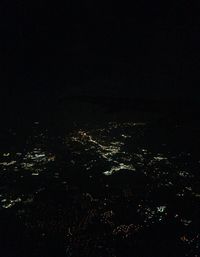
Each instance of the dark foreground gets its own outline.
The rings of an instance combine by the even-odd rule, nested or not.
[[[38,108],[36,113],[19,111],[16,115],[5,113],[5,121],[1,131],[0,166],[0,256],[7,257],[52,257],[56,256],[65,257],[130,257],[134,256],[149,257],[169,257],[200,256],[200,159],[199,154],[200,136],[200,127],[194,113],[192,118],[189,114],[174,115],[161,108],[151,108],[147,110],[136,110],[131,106],[125,104],[126,108],[113,111],[113,104],[110,109],[108,100],[101,106],[88,100],[84,102],[79,99],[67,103],[63,100],[59,100],[55,109],[45,106],[44,110]]]

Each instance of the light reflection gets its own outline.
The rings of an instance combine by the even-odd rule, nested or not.
[[[153,159],[157,161],[167,160],[167,158],[163,156],[155,156]]]
[[[163,206],[151,207],[146,205],[140,204],[138,207],[138,211],[144,218],[144,222],[147,223],[151,223],[160,222],[166,217],[167,213],[167,206]]]
[[[3,199],[1,200],[2,206],[3,208],[7,209],[12,207],[17,203],[19,203],[23,200],[19,197],[15,199]]]
[[[180,177],[193,177],[189,172],[185,171],[179,171],[178,173]]]
[[[166,210],[166,206],[158,206],[157,209],[158,212],[162,213]]]
[[[186,226],[189,226],[192,222],[192,220],[182,219],[181,218],[181,222]]]
[[[5,162],[1,162],[0,165],[5,166],[11,166],[15,164],[17,162],[13,160],[14,161]]]
[[[92,151],[92,152],[97,154],[99,159],[101,160],[103,159],[111,165],[111,169],[103,172],[103,174],[108,175],[110,175],[120,170],[128,170],[135,171],[135,169],[131,163],[130,165],[131,158],[129,154],[122,150],[122,146],[124,146],[124,142],[116,139],[115,141],[107,140],[107,142],[103,136],[96,138],[88,131],[79,130],[76,134],[71,137],[72,142],[77,142],[84,146],[85,150],[88,151]],[[92,167],[92,163],[90,162],[84,165],[87,169],[85,170],[90,170]],[[105,131],[103,132],[107,132],[109,131]],[[127,135],[126,137],[123,138],[127,138]],[[103,131],[102,129],[101,132]],[[75,160],[73,163],[74,164]]]
[[[25,170],[32,171],[32,175],[35,176],[39,175],[39,172],[46,169],[46,164],[55,160],[55,156],[49,153],[47,153],[43,151],[39,148],[34,148],[34,150],[30,152],[29,152],[24,156],[23,161],[21,164],[21,167]]]
[[[3,153],[3,156],[6,157],[10,156],[10,153]]]
[[[107,171],[104,172],[105,175],[111,175],[116,172],[122,170],[136,171],[135,170],[135,168],[131,165],[126,165],[123,163],[119,163],[118,166],[112,167],[111,170]]]

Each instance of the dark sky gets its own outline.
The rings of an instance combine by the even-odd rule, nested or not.
[[[141,95],[147,97],[181,97],[198,99],[199,88],[200,28],[199,7],[190,1],[179,1],[169,2],[165,5],[162,1],[153,2],[149,1],[136,1],[132,7],[122,3],[103,1],[67,1],[50,3],[50,1],[27,1],[23,0],[13,1],[2,0],[0,5],[1,51],[1,84],[12,91],[21,90],[54,90],[59,89],[80,92],[86,91],[89,93],[95,91],[100,94],[113,93],[121,95],[123,93],[130,96]]]

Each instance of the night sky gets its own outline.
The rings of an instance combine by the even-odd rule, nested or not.
[[[170,3],[142,1],[134,2],[133,6],[120,3],[102,1],[98,3],[90,0],[84,1],[67,1],[60,3],[52,3],[45,1],[13,1],[1,1],[0,12],[1,36],[1,81],[3,95],[7,95],[36,90],[48,94],[63,91],[70,94],[103,95],[125,96],[152,99],[175,99],[198,100],[199,92],[199,60],[200,56],[199,49],[199,6],[187,1],[176,1]]]

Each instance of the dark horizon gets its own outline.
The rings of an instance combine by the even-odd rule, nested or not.
[[[46,91],[47,96],[50,92],[62,91],[67,94],[71,91],[87,92],[92,95],[95,90],[100,95],[114,94],[153,99],[175,99],[179,100],[186,99],[198,101],[200,79],[199,74],[199,19],[195,4],[184,3],[182,6],[176,3],[166,5],[159,3],[136,3],[131,9],[127,6],[110,5],[102,2],[100,6],[89,1],[83,3],[65,3],[55,6],[42,0],[40,4],[31,2],[27,3],[19,2],[6,3],[4,0],[1,4],[1,82],[3,90],[7,94],[14,94],[20,91]],[[113,85],[104,85],[110,81]]]

